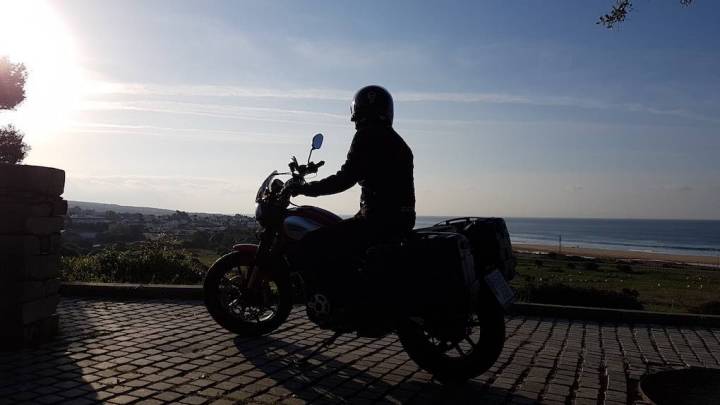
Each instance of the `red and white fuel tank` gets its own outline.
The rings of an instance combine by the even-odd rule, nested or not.
[[[283,223],[284,234],[290,239],[295,240],[299,240],[307,233],[322,227],[338,223],[343,219],[331,212],[317,207],[309,206],[302,206],[295,208],[288,209],[288,214]]]

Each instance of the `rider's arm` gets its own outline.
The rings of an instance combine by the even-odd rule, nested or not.
[[[354,137],[345,162],[337,173],[319,181],[310,182],[302,187],[301,194],[314,197],[318,196],[334,194],[342,192],[350,188],[360,180],[365,166],[364,160],[366,160],[365,146],[367,135],[362,135],[359,131]]]

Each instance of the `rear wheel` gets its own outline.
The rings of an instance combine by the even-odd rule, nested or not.
[[[505,338],[505,329],[504,310],[494,302],[486,302],[467,318],[454,322],[446,318],[436,321],[413,317],[403,322],[398,329],[398,335],[403,346],[410,357],[422,368],[432,373],[437,380],[444,383],[453,382],[463,382],[487,371],[495,362],[503,349]]]
[[[227,330],[242,336],[258,336],[272,332],[286,320],[292,308],[292,290],[288,274],[272,274],[259,283],[258,290],[250,294],[246,287],[251,269],[254,265],[255,255],[250,252],[232,252],[222,257],[215,262],[208,271],[204,281],[203,289],[206,308],[214,320],[221,326]]]

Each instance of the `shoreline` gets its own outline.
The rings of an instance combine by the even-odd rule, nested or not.
[[[635,260],[649,261],[668,262],[717,267],[720,267],[720,258],[711,256],[684,255],[660,253],[629,251],[592,248],[570,247],[562,246],[562,255],[590,257],[595,258]],[[526,253],[558,253],[558,246],[534,244],[513,244],[513,250]]]

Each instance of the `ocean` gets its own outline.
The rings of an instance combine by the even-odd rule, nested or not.
[[[520,244],[536,244],[557,246],[560,236],[564,247],[577,247],[646,252],[704,256],[720,256],[720,221],[690,220],[644,220],[622,219],[562,219],[540,218],[505,218],[512,242]],[[419,216],[416,222],[416,228],[429,226],[452,217],[441,217]]]

